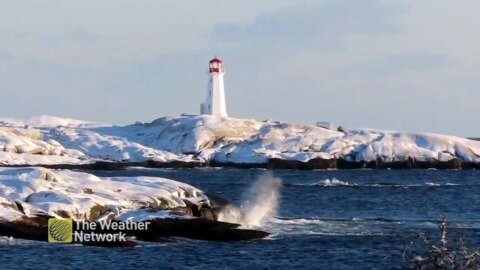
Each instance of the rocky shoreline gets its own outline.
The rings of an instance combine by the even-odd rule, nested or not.
[[[210,215],[203,215],[198,217],[190,216],[185,216],[188,218],[167,218],[150,220],[150,225],[147,230],[143,231],[130,230],[124,231],[128,237],[126,241],[78,243],[79,244],[106,247],[133,247],[137,245],[138,241],[157,242],[167,242],[172,241],[172,238],[179,237],[201,240],[226,242],[235,241],[250,241],[267,237],[270,233],[259,230],[239,228],[240,224],[231,223],[219,221],[217,218]],[[0,236],[12,237],[22,239],[40,241],[48,241],[48,219],[54,217],[50,216],[45,216],[27,217],[25,216],[18,220],[8,221],[0,219]],[[96,230],[95,233],[110,233],[113,231],[105,230]],[[90,231],[84,231],[86,234]],[[113,221],[118,223],[122,222]]]
[[[388,162],[378,159],[375,161],[353,161],[342,159],[329,159],[315,158],[305,162],[296,160],[274,159],[268,159],[268,163],[247,163],[217,162],[215,161],[207,163],[203,162],[188,162],[184,161],[162,162],[157,161],[137,162],[121,162],[99,161],[93,163],[81,164],[49,164],[27,165],[16,165],[0,164],[0,167],[42,167],[52,169],[69,169],[92,170],[119,170],[131,167],[158,168],[195,168],[210,167],[250,169],[254,168],[269,169],[317,170],[328,169],[380,169],[378,170],[391,169],[405,170],[412,169],[429,169],[452,170],[463,170],[480,169],[480,163],[472,162],[466,162],[459,159],[454,159],[446,161],[433,160],[427,161],[410,158],[405,161],[398,161]]]
[[[99,225],[91,227],[76,227],[70,224],[70,229],[63,227],[62,231],[100,234],[105,233],[113,233],[112,227],[101,226],[107,222],[121,225],[150,223],[148,227],[142,230],[132,229],[125,225],[122,231],[128,240],[88,242],[73,242],[80,244],[113,247],[131,247],[136,245],[138,241],[170,241],[175,237],[214,241],[246,241],[264,238],[270,234],[261,230],[240,227],[244,221],[241,215],[231,223],[225,220],[226,213],[232,209],[238,209],[225,198],[208,194],[190,185],[170,179],[155,177],[111,177],[101,178],[91,174],[64,169],[54,170],[38,167],[33,168],[23,167],[19,168],[0,168],[0,236],[4,236],[30,240],[45,241],[49,240],[49,219],[69,219],[74,224],[78,222]]]

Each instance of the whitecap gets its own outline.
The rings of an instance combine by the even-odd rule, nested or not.
[[[348,186],[350,185],[349,182],[339,180],[335,178],[331,179],[326,179],[313,184],[313,185],[318,186]]]
[[[425,185],[428,186],[439,186],[441,185],[436,183],[430,182],[425,182]]]

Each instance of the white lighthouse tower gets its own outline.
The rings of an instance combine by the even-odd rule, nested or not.
[[[224,83],[223,78],[225,73],[222,60],[216,57],[209,61],[208,77],[207,92],[207,97],[205,102],[201,104],[201,114],[206,114],[221,117],[227,117],[225,98]]]

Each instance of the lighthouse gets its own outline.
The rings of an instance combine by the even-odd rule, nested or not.
[[[201,104],[201,114],[206,114],[219,117],[228,117],[226,110],[225,97],[224,83],[223,78],[225,74],[225,71],[223,67],[223,61],[216,56],[211,60],[209,62],[208,73],[207,94],[206,101]]]

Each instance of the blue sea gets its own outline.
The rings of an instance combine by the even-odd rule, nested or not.
[[[254,182],[268,175],[282,180],[282,186],[279,192],[280,199],[277,214],[261,228],[273,234],[266,239],[248,242],[224,243],[179,239],[166,243],[151,243],[141,242],[138,247],[127,249],[104,248],[54,244],[14,239],[0,239],[0,269],[29,268],[52,269],[62,268],[75,269],[183,268],[200,269],[228,268],[253,269],[290,269],[294,268],[327,269],[398,269],[409,267],[403,258],[404,243],[419,242],[418,233],[423,232],[437,239],[439,221],[442,215],[447,215],[449,222],[449,235],[453,240],[465,235],[468,245],[474,248],[480,248],[480,172],[473,170],[468,171],[440,170],[327,170],[315,171],[240,169],[156,169],[132,168],[119,171],[88,171],[99,176],[159,176],[186,182],[207,192],[229,198],[234,204],[241,205],[245,194]]]

